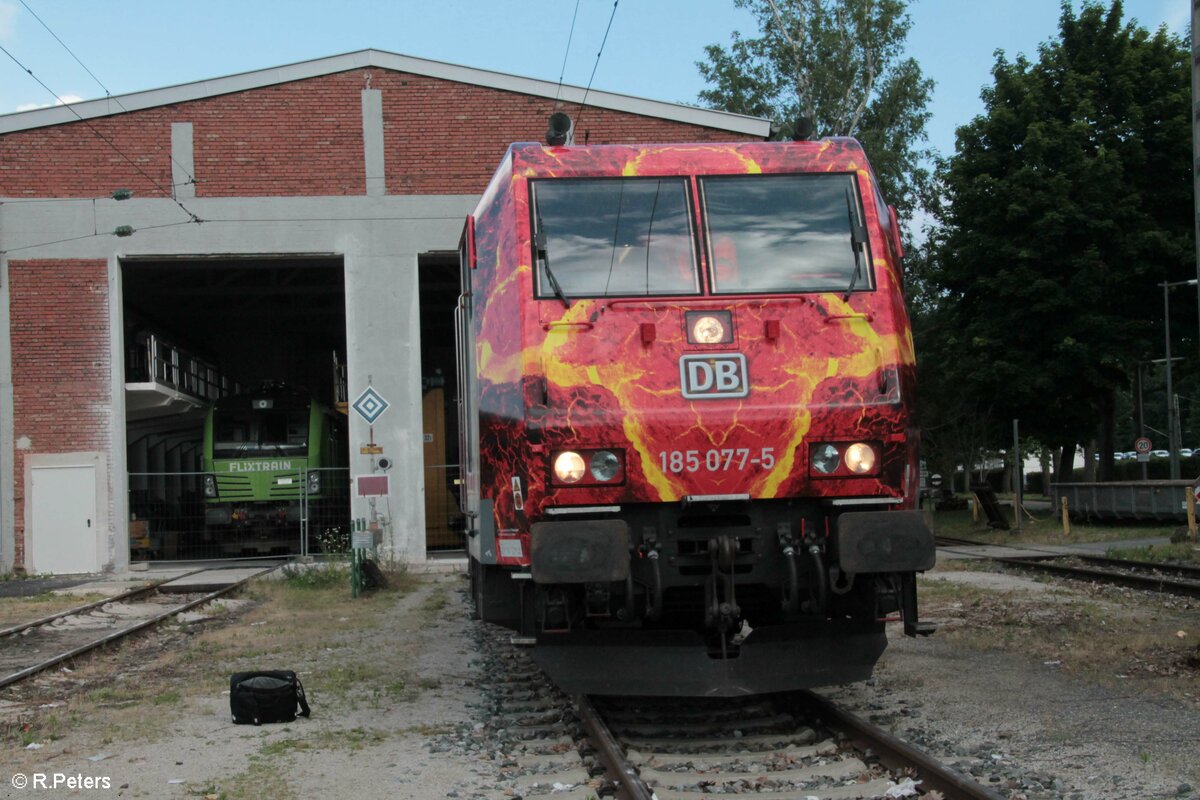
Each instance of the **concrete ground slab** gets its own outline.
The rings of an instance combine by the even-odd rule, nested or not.
[[[1000,557],[1018,558],[1025,557],[1082,555],[1103,555],[1111,548],[1135,548],[1165,545],[1170,543],[1169,537],[1147,537],[1133,540],[1055,544],[1007,545],[1003,544],[987,545],[947,545],[938,547],[938,560],[969,559]]]
[[[207,593],[219,590],[264,572],[271,567],[253,566],[243,566],[234,568],[210,569],[190,575],[185,575],[170,581],[159,587],[159,592],[168,594]]]
[[[927,572],[922,576],[922,580],[963,584],[993,591],[1005,592],[1019,590],[1035,593],[1043,593],[1055,588],[1053,584],[1041,583],[1029,578],[1003,573],[968,571]]]

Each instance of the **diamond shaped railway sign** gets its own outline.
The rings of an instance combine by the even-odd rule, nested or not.
[[[373,424],[384,412],[390,404],[370,386],[353,402],[352,408],[369,424]]]

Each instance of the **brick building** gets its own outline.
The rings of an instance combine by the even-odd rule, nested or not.
[[[580,109],[584,89],[370,50],[87,103],[0,116],[0,572],[15,566],[42,572],[91,571],[126,567],[138,515],[163,512],[162,474],[194,470],[207,389],[226,381],[250,385],[269,378],[307,386],[330,405],[371,388],[390,405],[373,424],[349,410],[349,478],[378,472],[381,453],[393,461],[386,494],[352,499],[351,516],[380,520],[384,549],[408,561],[424,560],[431,484],[445,485],[453,450],[444,428],[430,433],[431,391],[453,372],[450,318],[458,281],[454,255],[464,221],[510,142],[541,140],[556,106],[574,116],[577,144],[765,139],[768,121],[592,90]],[[159,542],[156,557],[188,556]],[[209,382],[199,390],[187,380],[199,369]],[[338,397],[338,369],[345,370],[345,396]],[[113,199],[117,189],[132,190],[131,199]]]

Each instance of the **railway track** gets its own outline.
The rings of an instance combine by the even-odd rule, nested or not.
[[[238,589],[247,582],[278,567],[267,567],[234,582],[209,591],[198,591],[185,594],[167,594],[169,585],[186,577],[193,577],[207,570],[198,570],[126,592],[110,598],[86,604],[0,630],[0,688],[11,686],[54,666],[70,661],[98,648],[112,644],[135,633],[152,627],[170,618],[207,604]]]
[[[814,693],[800,692],[769,696],[721,699],[578,698],[579,715],[611,780],[619,786],[617,796],[631,800],[691,800],[718,794],[748,794],[773,800],[850,800],[891,796],[929,796],[932,789],[943,797],[967,800],[1000,800],[1000,795],[943,766],[938,761]]]
[[[890,795],[969,800],[1000,800],[1001,795],[954,771],[830,701],[809,692],[738,698],[569,697],[554,687],[523,650],[512,649],[496,631],[479,630],[479,646],[488,680],[482,721],[439,744],[441,748],[464,747],[491,759],[502,782],[495,788],[507,796],[569,800],[616,797],[622,800],[696,800],[713,795],[751,795],[760,800],[845,800],[886,797],[888,791],[911,785],[912,793]]]
[[[1032,555],[1006,556],[978,553],[970,554],[1025,571],[1033,571],[1082,580],[1099,582],[1190,597],[1200,597],[1200,568],[1183,565],[1158,564],[1082,554],[1041,551]],[[1034,548],[996,545],[970,540],[937,536],[938,546],[965,547],[1005,547],[1026,552]],[[1051,562],[1071,560],[1092,566],[1057,563]]]

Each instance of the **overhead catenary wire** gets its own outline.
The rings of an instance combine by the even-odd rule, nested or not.
[[[189,222],[196,223],[204,222],[200,218],[175,197],[173,192],[168,191],[155,179],[146,172],[114,143],[74,109],[70,103],[64,103],[63,108],[67,109],[97,137],[129,164],[137,172],[166,197],[171,199],[175,204],[189,216]],[[38,77],[6,48],[0,45],[0,50],[48,92],[59,101],[59,95]]]
[[[120,102],[119,98],[115,97],[105,84],[93,73],[71,49],[49,26],[45,21],[40,18],[24,0],[19,0],[24,7],[63,48],[96,83],[105,93],[105,97],[112,100],[124,112],[128,113],[128,109]],[[172,162],[188,175],[189,181],[182,184],[173,184],[172,188],[191,183],[195,183],[195,177],[185,166],[181,164],[172,156],[168,155]],[[162,145],[156,145],[162,150]]]
[[[555,108],[559,107],[559,102],[568,58],[572,43],[574,30],[580,4],[580,0],[576,0],[576,2],[566,46],[555,98]]]
[[[108,89],[100,80],[76,55],[50,27],[33,10],[24,0],[19,0],[25,8],[67,52],[92,78],[105,92],[106,96],[111,97],[111,93]]]
[[[579,111],[572,127],[578,128],[584,111],[586,107],[587,99],[593,81],[613,23],[619,0],[614,0],[613,7],[593,68],[580,105]]]
[[[97,230],[92,233],[71,237],[8,248],[0,249],[0,256],[28,250],[107,236],[121,236],[116,230],[102,232]],[[144,231],[175,227],[194,224],[192,220],[183,221],[138,227],[133,231]]]

